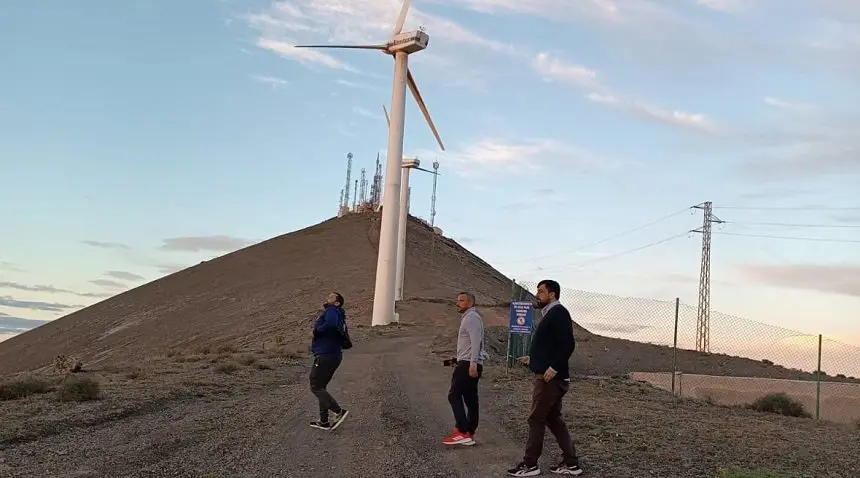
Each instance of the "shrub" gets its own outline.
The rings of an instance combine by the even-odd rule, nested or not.
[[[232,373],[238,370],[238,365],[232,362],[224,363],[217,366],[215,370],[218,372],[227,374]]]
[[[721,470],[718,478],[787,478],[785,475],[774,472],[761,470],[750,471],[730,470]]]
[[[92,400],[96,400],[100,398],[100,386],[99,382],[91,378],[68,375],[59,384],[57,390],[57,399],[64,402],[73,401],[78,402]]]
[[[256,361],[256,357],[246,354],[239,358],[239,363],[248,366],[252,365]]]
[[[797,401],[792,399],[786,393],[774,393],[763,396],[748,406],[749,408],[761,412],[773,413],[787,416],[800,417],[809,417],[811,416],[804,408],[802,404]]]
[[[59,373],[66,373],[70,372],[75,373],[81,372],[83,369],[83,365],[81,361],[69,356],[61,355],[57,355],[54,360],[54,366],[55,370]]]
[[[0,384],[0,400],[13,400],[23,398],[35,394],[42,394],[51,391],[51,384],[45,379],[38,377],[27,376],[10,380]]]

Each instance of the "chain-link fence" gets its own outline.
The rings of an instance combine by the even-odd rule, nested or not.
[[[697,307],[679,301],[626,297],[562,288],[560,300],[570,311],[576,323],[577,349],[571,366],[577,373],[589,375],[630,374],[633,379],[649,382],[682,397],[696,398],[725,405],[754,406],[763,409],[778,407],[796,407],[792,414],[807,415],[845,423],[859,423],[860,414],[860,348],[823,337],[765,324],[713,311],[710,315],[709,340],[704,347],[697,337]],[[534,301],[537,282],[516,281],[512,286],[512,301]],[[510,334],[509,364],[517,357],[528,354],[530,335]],[[539,311],[535,309],[535,326],[539,320]]]

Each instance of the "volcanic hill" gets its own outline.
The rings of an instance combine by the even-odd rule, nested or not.
[[[251,347],[273,342],[306,348],[309,322],[315,317],[328,290],[342,292],[353,328],[370,325],[381,215],[373,212],[335,218],[243,248],[147,283],[0,343],[0,376],[49,366],[57,355],[71,355],[89,365],[132,361],[174,350],[189,350],[204,347]],[[396,305],[404,323],[435,327],[445,340],[456,332],[457,323],[451,301],[462,290],[475,292],[490,330],[492,351],[504,355],[507,323],[507,306],[512,296],[533,297],[497,270],[453,240],[436,233],[427,223],[409,216],[404,300]],[[615,375],[638,371],[671,371],[671,350],[667,347],[599,336],[576,325],[577,351],[572,362],[573,371],[583,374]],[[679,351],[679,369],[688,373],[803,379],[811,379],[810,374],[744,358]]]
[[[405,300],[398,304],[401,325],[369,328],[379,229],[379,214],[357,214],[334,219],[233,252],[141,286],[0,343],[0,477],[152,477],[360,477],[369,476],[452,477],[500,476],[522,456],[531,397],[531,375],[521,368],[506,369],[499,359],[504,358],[508,301],[529,295],[485,262],[415,218],[409,219]],[[597,476],[714,477],[727,468],[782,471],[790,476],[855,476],[860,464],[856,449],[860,428],[676,398],[669,393],[624,377],[630,371],[671,371],[670,348],[602,337],[576,326],[577,348],[571,363],[577,376],[563,407],[585,469]],[[451,302],[460,290],[475,291],[488,328],[487,342],[492,354],[481,381],[481,421],[474,448],[448,450],[438,442],[453,426],[447,395],[451,372],[439,360],[453,349],[459,317]],[[352,413],[339,429],[326,433],[308,426],[318,409],[307,382],[311,361],[307,354],[310,324],[328,291],[339,290],[345,297],[354,342],[328,389]],[[678,351],[680,369],[695,373],[791,377],[802,373],[748,359]],[[61,353],[83,361],[83,370],[71,373],[52,361]],[[541,465],[550,465],[556,450],[549,437]]]

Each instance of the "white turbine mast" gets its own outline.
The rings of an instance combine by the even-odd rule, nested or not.
[[[438,169],[431,171],[420,167],[420,160],[417,158],[402,158],[401,167],[401,183],[399,213],[398,228],[397,259],[397,264],[395,284],[395,301],[403,300],[403,296],[405,272],[406,244],[406,235],[408,220],[410,189],[409,183],[410,179],[410,169],[416,169],[427,172],[431,174],[438,175]],[[389,129],[391,125],[388,112],[383,104],[383,110]]]
[[[405,92],[407,85],[415,99],[440,147],[444,151],[444,146],[421,96],[411,72],[408,67],[408,55],[425,49],[429,41],[429,35],[422,31],[402,32],[409,6],[409,0],[404,0],[402,7],[389,40],[385,44],[371,45],[296,45],[296,48],[331,48],[377,50],[393,56],[395,61],[391,104],[392,114],[389,131],[386,164],[385,183],[383,195],[385,203],[382,213],[372,318],[372,326],[387,325],[398,320],[395,314],[395,288],[401,181],[399,171],[402,163],[405,107]]]

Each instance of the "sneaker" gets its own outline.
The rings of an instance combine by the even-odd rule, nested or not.
[[[554,466],[550,468],[550,472],[555,474],[564,475],[581,475],[584,471],[577,465],[568,465],[563,462],[558,465]]]
[[[446,445],[473,445],[476,444],[469,433],[463,433],[455,430],[451,435],[443,439],[442,443]]]
[[[541,474],[540,468],[536,465],[532,466],[528,465],[524,462],[520,462],[517,466],[507,471],[508,475],[517,477],[524,476],[537,476]]]
[[[333,413],[333,421],[330,429],[333,430],[337,428],[344,420],[349,414],[348,410],[342,409],[340,413]]]
[[[332,426],[330,422],[323,422],[319,420],[315,420],[315,421],[310,422],[310,426],[314,428],[317,428],[323,430],[331,430]]]

